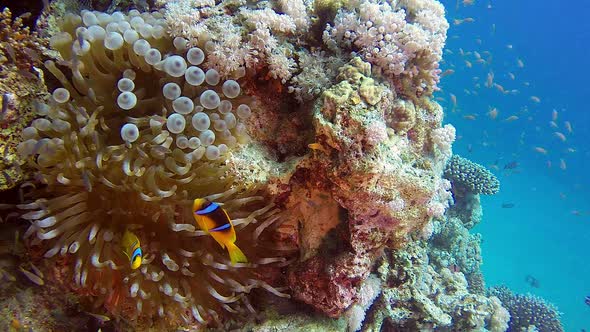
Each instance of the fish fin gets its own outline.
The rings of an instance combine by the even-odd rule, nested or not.
[[[231,263],[234,264],[238,262],[247,263],[248,261],[245,255],[235,244],[230,242],[226,244],[230,257]]]

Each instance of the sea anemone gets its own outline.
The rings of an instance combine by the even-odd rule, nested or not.
[[[279,248],[269,231],[278,225],[280,213],[261,188],[236,181],[226,164],[232,153],[250,141],[243,120],[250,115],[247,96],[243,95],[236,80],[222,81],[214,69],[204,73],[199,66],[207,54],[199,47],[188,48],[186,39],[167,36],[163,15],[159,12],[143,13],[133,10],[127,14],[84,11],[80,15],[68,14],[61,23],[61,32],[52,37],[50,43],[65,59],[57,63],[48,60],[44,65],[63,86],[54,90],[49,101],[37,107],[38,118],[23,133],[23,141],[18,148],[19,152],[37,172],[35,177],[46,186],[34,192],[32,200],[19,206],[31,224],[25,236],[37,235],[31,242],[49,246],[43,257],[50,259],[63,256],[62,280],[79,294],[89,295],[96,308],[103,304],[110,313],[130,319],[165,317],[170,325],[203,325],[215,320],[220,322],[223,313],[246,313],[254,310],[245,295],[253,288],[263,288],[279,296],[289,296],[256,276],[262,265],[285,266],[290,248]],[[237,233],[237,243],[249,259],[249,263],[231,264],[226,252],[209,236],[195,228],[191,203],[196,197],[206,197],[221,204],[231,217]],[[126,229],[134,232],[140,240],[144,254],[142,265],[136,270],[131,269],[121,247],[121,239]],[[72,72],[70,76],[61,71],[64,66]]]

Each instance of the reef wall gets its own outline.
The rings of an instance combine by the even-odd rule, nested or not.
[[[164,0],[102,3],[98,12],[67,0],[55,0],[38,19],[38,52],[25,45],[12,46],[15,51],[38,56],[35,65],[51,94],[46,94],[43,85],[34,88],[35,107],[17,106],[21,126],[9,136],[20,143],[10,162],[25,170],[12,186],[23,180],[19,204],[2,206],[17,212],[27,225],[23,240],[39,254],[28,259],[46,271],[37,277],[80,297],[80,308],[113,317],[114,324],[131,329],[188,329],[245,327],[259,331],[280,330],[286,326],[324,330],[379,331],[385,326],[410,329],[506,331],[508,315],[496,297],[486,297],[479,265],[479,238],[465,228],[467,212],[444,215],[453,202],[454,178],[442,174],[461,173],[462,167],[444,169],[451,155],[456,129],[443,123],[443,108],[431,97],[439,80],[439,67],[448,27],[443,6],[436,0],[377,1],[373,0],[263,1]],[[225,249],[194,222],[193,199],[205,197],[220,204],[231,218],[236,240],[249,262],[231,263]],[[137,270],[125,255],[126,231],[134,235],[144,255]],[[480,206],[476,191],[469,206]]]

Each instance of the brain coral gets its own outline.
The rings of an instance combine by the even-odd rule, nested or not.
[[[444,173],[444,177],[450,180],[454,186],[461,187],[475,194],[479,194],[492,195],[498,192],[500,188],[500,182],[493,174],[484,167],[467,159],[454,154],[447,164]]]
[[[265,230],[277,224],[277,211],[255,186],[236,182],[228,171],[227,158],[249,140],[243,120],[249,116],[251,111],[238,83],[231,79],[223,81],[214,69],[204,71],[200,66],[208,55],[199,47],[188,47],[185,38],[173,38],[167,34],[161,12],[143,13],[133,10],[127,14],[84,11],[80,15],[68,14],[61,23],[61,31],[51,38],[50,43],[64,58],[57,63],[46,61],[45,66],[63,86],[54,90],[50,99],[37,107],[38,118],[23,132],[24,142],[19,145],[19,152],[37,172],[37,178],[46,185],[36,192],[31,203],[18,205],[31,225],[26,235],[47,248],[44,258],[64,257],[58,260],[59,279],[80,294],[90,295],[95,306],[104,305],[110,313],[133,319],[146,319],[159,316],[172,325],[202,325],[219,318],[222,313],[243,313],[254,311],[245,294],[258,286],[280,296],[288,296],[257,277],[257,272],[265,266],[283,264],[286,260]],[[227,254],[211,238],[195,228],[191,203],[196,197],[206,197],[221,203],[233,219],[237,234],[237,242],[251,263],[230,264]],[[129,260],[122,253],[121,238],[127,228],[138,235],[144,254],[143,264],[136,270],[131,270]]]

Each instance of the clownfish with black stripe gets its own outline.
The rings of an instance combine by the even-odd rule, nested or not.
[[[235,245],[236,237],[235,229],[227,212],[216,203],[203,198],[194,199],[193,208],[195,221],[204,232],[212,236],[214,240],[218,242],[222,248],[227,248],[232,264],[239,262],[246,263],[248,262],[246,257],[242,251]]]
[[[142,250],[140,244],[139,238],[133,233],[126,229],[122,238],[121,243],[122,248],[123,252],[130,262],[130,267],[134,270],[140,267],[142,262],[142,255],[143,257]]]

